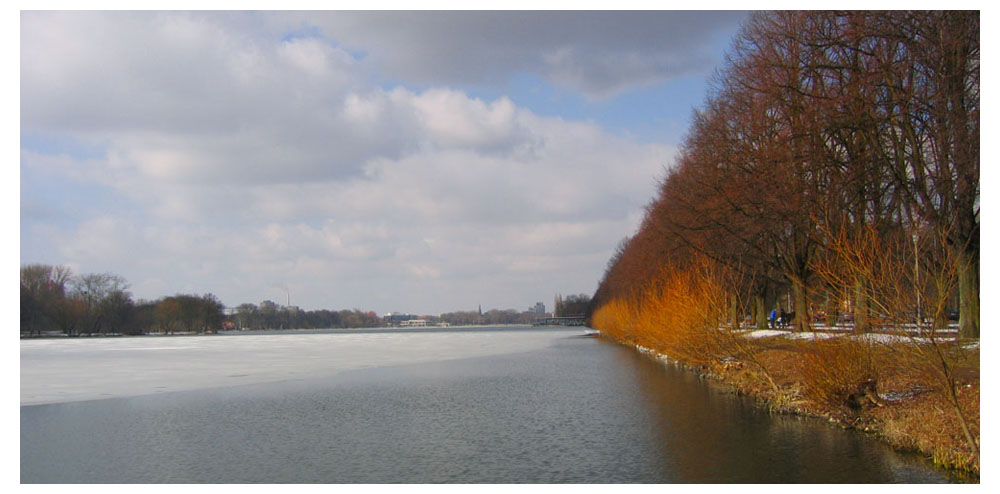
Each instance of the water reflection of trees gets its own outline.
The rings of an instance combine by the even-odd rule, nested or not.
[[[844,483],[898,481],[907,481],[904,466],[923,469],[928,467],[920,458],[910,458],[856,432],[839,429],[814,418],[770,414],[760,405],[745,397],[735,395],[723,386],[703,379],[694,373],[623,348],[619,356],[622,365],[630,369],[639,388],[638,393],[654,426],[650,432],[656,436],[660,455],[668,464],[665,468],[673,483],[712,483],[805,482]]]

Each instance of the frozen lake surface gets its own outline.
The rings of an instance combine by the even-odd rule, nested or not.
[[[402,331],[373,330],[367,331],[291,332],[272,334],[239,333],[215,335],[122,337],[118,338],[68,338],[21,340],[21,405],[91,400],[319,377],[349,370],[479,357],[536,350],[547,346],[568,333],[564,330],[522,328],[500,331],[477,328],[443,330],[433,329]],[[578,329],[569,331],[575,335],[583,332]],[[516,331],[517,337],[510,337],[510,331]]]

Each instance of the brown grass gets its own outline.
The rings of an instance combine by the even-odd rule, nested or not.
[[[784,338],[749,339],[724,327],[718,287],[698,273],[672,272],[670,280],[629,301],[616,299],[596,310],[591,324],[606,336],[627,344],[647,347],[731,384],[739,392],[758,397],[774,411],[814,415],[872,434],[899,449],[921,452],[942,466],[979,478],[979,350],[964,350],[951,343],[931,345],[909,341],[891,344],[866,342],[847,337],[788,341]]]

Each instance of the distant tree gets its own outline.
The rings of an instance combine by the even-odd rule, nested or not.
[[[264,328],[272,328],[276,329],[281,327],[278,318],[279,308],[278,304],[270,300],[265,300],[260,303],[258,307],[258,311],[261,322],[261,326]]]
[[[176,297],[167,297],[157,302],[154,311],[154,316],[158,329],[166,334],[172,334],[182,329],[183,321],[183,309],[181,301]]]
[[[128,284],[123,277],[109,273],[93,273],[82,275],[72,280],[72,292],[71,297],[82,302],[85,309],[83,320],[79,328],[79,332],[91,334],[101,334],[114,329],[111,325],[121,318],[122,314],[113,314],[112,311],[118,311],[127,310],[123,300],[128,298],[127,290]]]
[[[153,301],[140,300],[134,303],[132,314],[131,323],[124,328],[123,333],[136,335],[158,330],[156,319],[156,309],[157,303]]]
[[[21,266],[20,274],[21,310],[21,333],[34,334],[40,334],[43,330],[58,326],[57,321],[68,283],[72,276],[69,268],[64,266],[55,266],[39,264]]]
[[[217,333],[222,326],[225,306],[217,297],[212,294],[203,294],[199,300],[199,311],[198,318],[200,330],[204,332],[210,332]]]
[[[354,328],[362,326],[362,321],[360,317],[360,313],[358,311],[342,310],[339,313],[339,314],[342,327],[347,328]]]
[[[458,311],[454,312],[444,313],[440,315],[440,320],[448,323],[453,326],[462,326],[478,324],[480,317],[478,312],[472,311]]]
[[[82,298],[74,296],[62,298],[55,304],[53,318],[58,328],[64,333],[69,336],[77,335],[81,333],[81,329],[88,316],[88,308],[86,303]]]
[[[236,319],[234,322],[239,329],[260,329],[260,324],[258,320],[258,310],[255,304],[249,303],[244,303],[236,307]]]
[[[135,308],[135,304],[129,293],[122,290],[116,290],[109,293],[100,303],[98,311],[103,314],[105,331],[123,334],[133,332],[133,320]]]
[[[205,332],[216,332],[220,329],[225,318],[223,312],[224,306],[218,298],[211,294],[206,294],[201,296],[182,294],[179,294],[159,300],[154,311],[156,321],[161,330],[167,333],[182,331]]]
[[[587,312],[591,301],[591,297],[585,294],[579,294],[577,295],[570,295],[563,299],[560,314],[560,316],[572,316],[585,315]]]

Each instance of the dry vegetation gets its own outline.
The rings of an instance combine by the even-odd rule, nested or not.
[[[912,350],[911,343],[865,343],[843,337],[835,340],[804,340],[791,344],[775,338],[757,342],[760,349],[757,359],[781,388],[778,394],[763,380],[748,368],[739,366],[715,367],[712,372],[721,379],[738,385],[742,391],[768,401],[779,411],[809,414],[828,418],[838,424],[875,434],[899,449],[918,451],[932,458],[936,464],[978,476],[979,470],[978,444],[979,432],[979,350],[957,351],[952,362],[963,376],[956,384],[959,406],[954,408],[950,395],[953,388],[943,386],[928,363]],[[963,431],[967,426],[973,441]]]
[[[718,285],[697,282],[701,273],[670,277],[672,283],[652,289],[645,298],[628,303],[617,299],[594,312],[592,325],[608,337],[627,344],[647,348],[732,385],[736,391],[756,397],[774,412],[806,414],[826,418],[840,425],[874,434],[897,448],[921,452],[941,466],[979,477],[979,348],[966,349],[956,342],[931,343],[902,336],[889,343],[845,333],[829,339],[823,332],[799,338],[778,337],[752,338],[747,330],[734,330],[719,324],[725,319],[724,307],[711,307],[722,291]],[[953,379],[943,378],[946,367]]]

